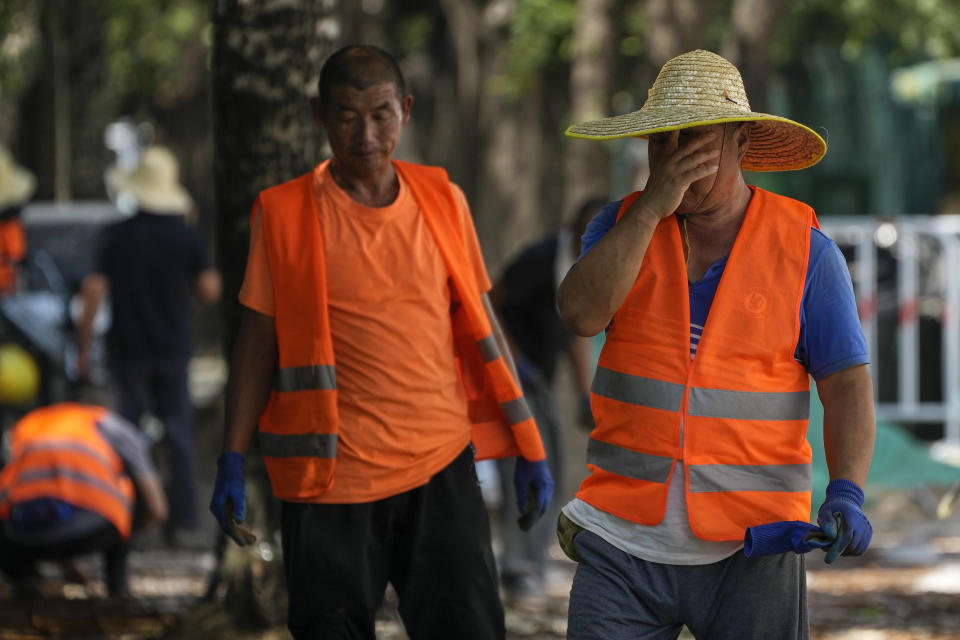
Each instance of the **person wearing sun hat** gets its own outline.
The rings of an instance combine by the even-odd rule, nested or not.
[[[0,146],[0,295],[7,295],[13,292],[16,286],[17,265],[23,260],[26,254],[26,239],[20,215],[22,207],[32,198],[36,187],[36,180],[32,173],[16,163],[8,150]]]
[[[193,206],[192,198],[179,180],[179,165],[173,153],[166,147],[154,145],[145,148],[138,163],[133,169],[125,170],[117,166],[109,167],[104,175],[108,192],[121,209],[137,209],[156,214],[183,216],[189,213]]]
[[[786,118],[751,110],[738,69],[719,55],[698,49],[666,61],[640,110],[569,127],[567,135],[588,139],[647,138],[651,174],[644,189],[604,207],[584,233],[581,255],[557,292],[561,316],[573,332],[585,336],[607,333],[590,394],[595,423],[587,448],[589,475],[559,516],[558,533],[563,550],[579,563],[570,596],[568,638],[676,637],[684,624],[699,638],[808,638],[804,552],[822,547],[828,561],[865,552],[873,530],[862,510],[864,485],[872,455],[875,421],[866,347],[845,262],[836,245],[820,231],[814,211],[805,204],[747,184],[742,172],[807,169],[825,156],[826,144],[814,130]],[[831,479],[815,525],[810,525],[812,454],[806,440],[811,376],[824,407],[824,442]]]
[[[83,307],[78,328],[78,376],[88,378],[94,316],[106,294],[110,294],[112,321],[107,336],[107,361],[119,413],[136,426],[145,412],[152,411],[164,424],[164,444],[169,448],[171,469],[167,491],[171,514],[166,526],[167,541],[173,546],[199,546],[200,540],[191,532],[196,526],[196,483],[191,402],[187,385],[187,365],[191,355],[190,290],[206,305],[218,301],[222,284],[197,231],[185,223],[185,216],[193,210],[193,200],[180,182],[178,161],[167,147],[152,146],[145,148],[136,166],[129,169],[113,167],[105,172],[107,190],[119,208],[133,215],[103,228],[95,244],[91,271],[83,280],[81,291]]]

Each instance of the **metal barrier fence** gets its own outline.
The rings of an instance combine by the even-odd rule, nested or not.
[[[960,215],[902,216],[881,218],[868,216],[826,217],[820,221],[824,232],[835,240],[845,254],[851,273],[861,321],[870,350],[879,419],[900,423],[943,423],[943,439],[936,446],[943,457],[957,458],[960,453]],[[932,343],[934,348],[921,350],[921,326],[926,343]]]

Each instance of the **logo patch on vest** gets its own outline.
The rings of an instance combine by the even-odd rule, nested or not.
[[[744,297],[743,304],[746,311],[754,315],[760,316],[765,315],[768,305],[768,301],[767,296],[760,290],[756,289],[747,293]]]

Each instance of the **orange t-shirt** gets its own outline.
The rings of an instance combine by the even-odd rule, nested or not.
[[[326,162],[314,170],[314,192],[318,200],[328,272],[327,294],[338,389],[339,437],[333,485],[317,502],[330,503],[353,503],[377,500],[423,485],[457,456],[470,443],[471,431],[465,396],[456,370],[450,313],[451,291],[448,272],[438,247],[406,183],[401,179],[397,200],[383,208],[371,208],[355,202],[332,179]],[[253,220],[248,264],[239,297],[242,304],[262,314],[274,315],[273,289],[259,213]],[[481,294],[491,287],[463,191],[454,186],[465,242],[464,250],[474,267]]]

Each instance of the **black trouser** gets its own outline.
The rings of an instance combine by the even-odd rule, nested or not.
[[[295,639],[375,639],[374,619],[389,580],[399,595],[399,612],[411,640],[439,639],[488,640],[505,638],[504,613],[499,597],[495,564],[490,544],[489,521],[475,473],[472,446],[423,486],[379,501],[355,504],[282,503],[282,540],[289,599],[288,626]]]
[[[189,394],[187,365],[186,361],[157,363],[139,362],[113,362],[111,366],[119,414],[138,427],[145,412],[151,411],[164,424],[164,441],[169,453],[169,471],[165,488],[170,508],[170,516],[166,524],[169,529],[177,527],[192,529],[196,527],[196,475],[194,461],[193,409]]]
[[[36,575],[35,563],[39,560],[63,560],[99,551],[103,553],[105,578],[109,595],[122,595],[126,590],[126,563],[129,550],[129,543],[121,539],[117,530],[111,523],[104,521],[103,526],[72,539],[41,544],[30,544],[20,539],[12,539],[6,530],[6,525],[0,525],[0,570],[15,583]]]

